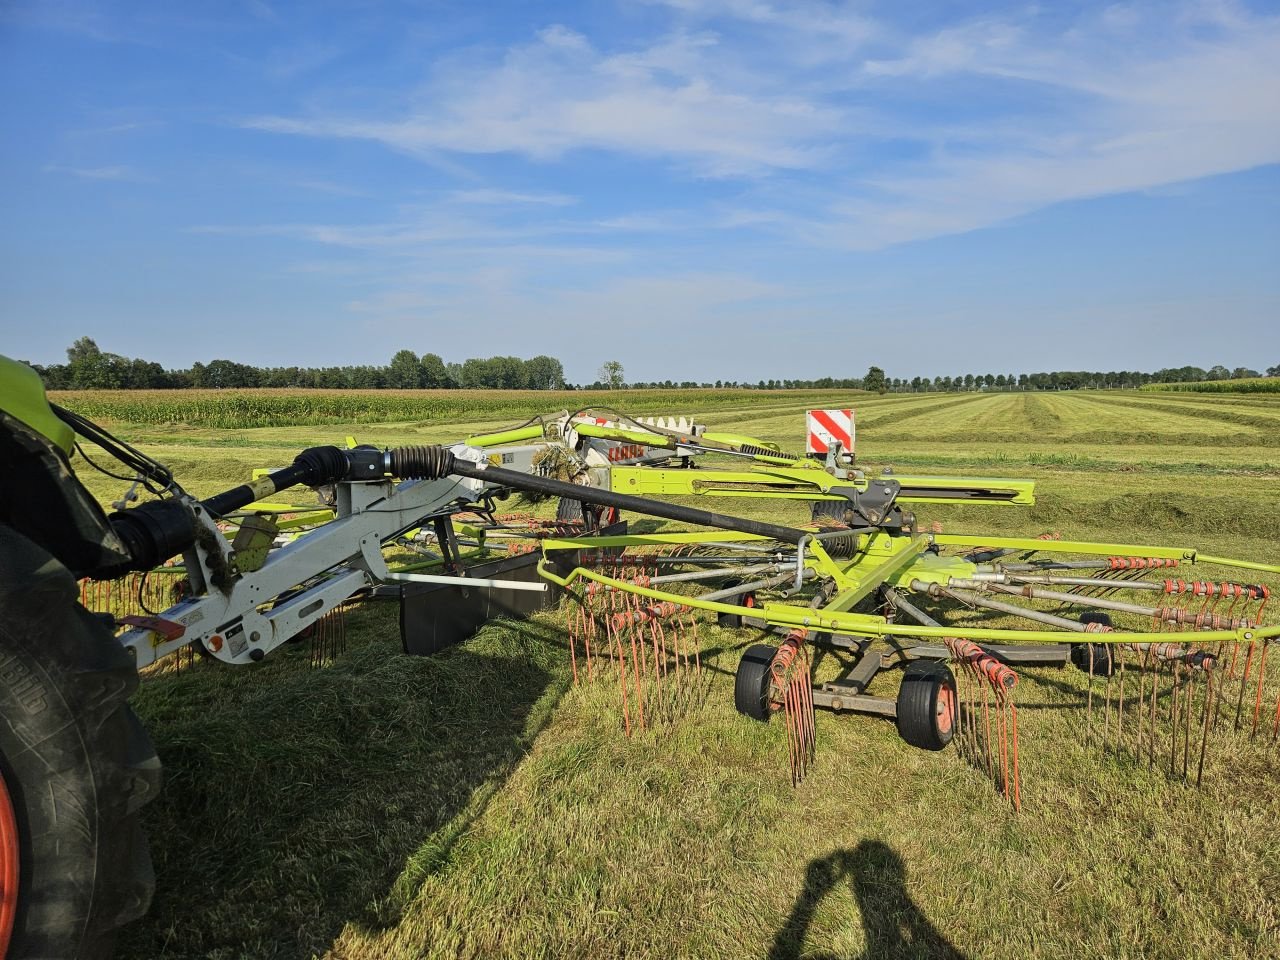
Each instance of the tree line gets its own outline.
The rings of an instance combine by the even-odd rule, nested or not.
[[[278,388],[375,389],[463,388],[552,390],[566,387],[561,361],[543,354],[529,359],[506,356],[467,359],[464,363],[448,363],[434,353],[419,355],[408,349],[398,351],[386,366],[368,365],[320,367],[258,367],[223,359],[195,363],[188,369],[166,369],[156,362],[128,358],[101,350],[91,338],[81,337],[67,351],[67,363],[45,366],[29,364],[39,373],[48,389],[153,389],[274,387]]]
[[[864,377],[843,378],[734,380],[626,382],[622,363],[612,359],[603,364],[592,384],[567,384],[560,360],[543,354],[528,359],[506,356],[468,359],[461,363],[447,362],[433,352],[420,355],[406,348],[395,353],[388,364],[321,367],[258,367],[223,359],[195,363],[188,369],[166,369],[157,363],[102,351],[93,339],[82,336],[67,351],[67,363],[45,366],[29,364],[39,373],[48,389],[141,389],[238,388],[411,389],[434,388],[557,390],[572,389],[714,388],[719,389],[845,389],[884,392],[946,392],[961,391],[1109,389],[1135,388],[1151,383],[1194,382],[1259,377],[1265,374],[1245,367],[1230,369],[1224,366],[1164,368],[1151,373],[1136,371],[1059,371],[1032,373],[970,373],[932,377],[888,377],[883,369],[872,366]],[[1279,363],[1265,370],[1266,377],[1280,377]]]

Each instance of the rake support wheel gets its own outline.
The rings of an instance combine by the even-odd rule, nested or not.
[[[778,649],[767,644],[754,644],[747,648],[739,662],[735,678],[734,700],[737,711],[753,719],[767,723],[772,712],[770,705],[770,689],[771,681],[770,664]]]
[[[948,666],[940,662],[924,661],[912,661],[905,669],[898,695],[896,721],[900,737],[909,745],[932,751],[942,750],[950,743],[955,731],[958,701],[954,676]]]

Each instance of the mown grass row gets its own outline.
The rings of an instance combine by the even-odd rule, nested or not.
[[[1146,384],[1139,389],[1146,391],[1163,392],[1243,393],[1280,393],[1280,378],[1268,377],[1198,382]]]
[[[807,404],[844,404],[856,395],[852,391],[668,390],[592,391],[352,390],[255,389],[251,390],[117,391],[71,391],[50,393],[53,401],[98,421],[139,424],[179,424],[224,429],[356,423],[431,421],[472,421],[505,417],[524,418],[561,409],[618,406],[633,414],[681,414],[783,401],[802,407]]]

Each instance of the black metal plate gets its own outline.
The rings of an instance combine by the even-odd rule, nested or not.
[[[400,626],[403,649],[406,654],[427,656],[470,638],[486,623],[497,618],[522,619],[540,611],[555,608],[563,592],[559,587],[539,577],[535,568],[542,553],[536,552],[499,559],[466,568],[469,576],[545,583],[549,589],[543,592],[447,584],[403,583],[400,587]],[[578,564],[578,550],[551,554],[556,565],[566,571]],[[601,535],[621,535],[628,531],[624,520],[604,529]]]

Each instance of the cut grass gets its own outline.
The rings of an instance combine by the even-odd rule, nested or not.
[[[1081,743],[1086,677],[1075,671],[1024,670],[1019,688],[1024,810],[1016,815],[951,751],[933,755],[906,747],[888,722],[819,714],[817,767],[797,790],[789,786],[781,725],[751,723],[732,710],[732,677],[741,649],[758,637],[702,624],[705,675],[679,722],[625,738],[613,685],[571,686],[561,619],[493,623],[472,640],[427,660],[400,655],[395,605],[368,603],[352,613],[349,650],[326,669],[311,669],[304,642],[247,669],[209,663],[148,679],[135,699],[167,765],[168,789],[147,811],[160,886],[150,916],[124,930],[119,955],[130,957],[621,957],[1201,957],[1280,955],[1280,796],[1276,752],[1220,750],[1203,790],[1190,789],[1122,756],[1102,755]],[[1280,516],[1275,446],[1203,449],[1160,424],[1170,412],[1107,407],[1110,394],[868,398],[859,426],[861,459],[931,473],[970,473],[987,464],[1040,481],[1036,508],[954,507],[928,510],[950,532],[1024,533],[1168,543],[1274,563]],[[147,451],[180,462],[189,488],[204,495],[244,479],[250,467],[282,464],[309,442],[339,442],[350,429],[341,425],[214,432],[203,428],[148,432]],[[709,420],[795,448],[802,433],[804,400],[789,411],[773,392]],[[471,422],[360,425],[357,440],[379,443],[453,440],[478,428]],[[703,499],[699,504],[791,523],[805,515],[803,506]],[[1140,449],[1114,442],[1133,418],[1154,438]],[[120,483],[92,478],[99,496],[118,497]],[[1223,420],[1209,416],[1192,435],[1221,430]],[[893,678],[883,678],[875,691],[892,697]],[[1089,445],[1066,438],[1096,433]]]

